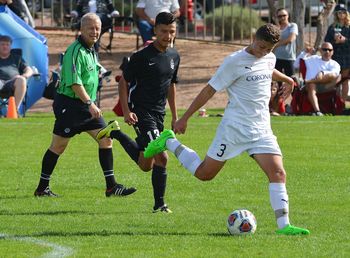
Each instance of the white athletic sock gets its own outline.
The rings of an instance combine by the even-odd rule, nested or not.
[[[181,143],[175,138],[169,138],[166,142],[166,146],[169,151],[175,154],[175,151],[177,147],[181,145]]]
[[[283,228],[289,224],[289,214],[288,216],[289,210],[288,197],[286,187],[284,183],[270,183],[269,186],[270,199],[271,205],[275,213],[278,228]]]
[[[173,153],[174,153],[177,158],[186,169],[193,175],[194,175],[197,169],[201,163],[202,162],[200,158],[196,152],[189,148],[183,145],[176,139],[171,138],[167,140],[166,145],[167,145],[167,149]]]

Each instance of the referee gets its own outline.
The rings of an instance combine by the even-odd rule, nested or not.
[[[81,36],[72,44],[68,48],[65,53],[62,66],[61,81],[53,105],[54,112],[56,120],[54,125],[52,141],[42,160],[42,167],[39,185],[33,194],[38,197],[53,197],[58,196],[52,192],[49,187],[50,178],[56,165],[59,156],[63,153],[72,137],[82,132],[86,132],[95,140],[98,131],[106,125],[102,117],[102,112],[95,104],[100,66],[97,60],[96,54],[93,48],[94,43],[99,39],[101,28],[101,22],[99,17],[93,13],[88,13],[82,17],[81,24]],[[131,194],[137,190],[134,188],[127,188],[120,184],[116,183],[113,170],[112,140],[108,138],[98,140],[99,152],[99,159],[106,181],[106,196],[125,196]]]
[[[160,153],[153,158],[144,159],[143,152],[148,143],[158,137],[164,128],[165,107],[167,100],[172,114],[172,125],[177,120],[176,101],[175,97],[176,89],[177,75],[180,61],[180,57],[176,49],[172,47],[176,34],[176,19],[173,14],[166,12],[162,12],[157,15],[155,22],[155,32],[156,40],[148,46],[132,55],[129,62],[123,71],[123,75],[119,83],[119,93],[124,115],[124,119],[127,124],[133,125],[137,135],[136,142],[131,139],[121,131],[116,121],[112,122],[98,134],[97,138],[110,137],[118,140],[131,158],[134,160],[143,171],[148,171],[152,170],[152,182],[154,198],[154,202],[153,212],[171,213],[171,211],[165,203],[164,198],[166,186],[167,176],[166,166],[168,157],[166,152]]]

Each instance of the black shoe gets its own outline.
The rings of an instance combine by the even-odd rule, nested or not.
[[[128,188],[125,187],[121,184],[116,184],[113,188],[109,189],[107,189],[105,193],[106,197],[117,196],[126,196],[131,194],[138,190],[132,187]]]
[[[165,213],[172,213],[172,212],[165,203],[163,206],[156,208],[154,206],[153,211],[153,213],[158,213],[156,212]]]
[[[39,191],[36,189],[34,193],[34,196],[39,197],[58,197],[58,195],[54,193],[50,190],[49,186],[47,186],[44,191]]]

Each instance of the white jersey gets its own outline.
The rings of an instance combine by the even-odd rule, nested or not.
[[[250,128],[266,130],[270,130],[270,123],[269,102],[271,94],[271,89],[272,73],[276,62],[276,58],[274,54],[270,53],[260,59],[248,53],[245,48],[226,57],[223,63],[208,83],[217,91],[226,89],[228,93],[229,99],[224,115],[223,120],[230,120],[234,124],[238,124],[242,125],[246,128]]]
[[[321,56],[316,55],[312,55],[312,56],[304,58],[306,67],[306,75],[305,80],[307,81],[315,78],[321,71],[325,74],[332,73],[336,74],[338,76],[340,73],[340,66],[336,61],[331,59],[327,61],[323,60]]]
[[[136,6],[136,8],[144,8],[144,10],[147,16],[151,18],[155,19],[157,15],[161,12],[174,12],[180,8],[178,0],[139,0]]]

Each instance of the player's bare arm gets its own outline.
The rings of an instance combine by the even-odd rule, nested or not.
[[[77,84],[73,84],[75,85],[72,85],[72,89],[76,95],[80,98],[83,103],[87,103],[91,100],[85,89],[82,85]],[[91,115],[93,118],[97,118],[101,117],[102,113],[100,109],[93,103],[95,102],[91,102],[91,104],[89,104],[89,111]]]
[[[124,121],[129,125],[134,125],[138,120],[138,119],[135,113],[131,112],[128,105],[128,83],[124,78],[122,75],[119,82],[119,86],[118,88],[119,92],[119,96],[123,112],[124,116]]]
[[[216,91],[211,85],[207,84],[197,96],[193,101],[190,106],[184,114],[174,125],[174,132],[180,134],[185,133],[187,126],[187,122],[190,117],[200,108],[205,104],[206,104],[208,100],[212,98]]]
[[[290,95],[292,91],[294,86],[294,82],[292,78],[278,71],[279,70],[274,69],[272,74],[272,78],[274,81],[278,81],[283,82],[281,90],[282,90],[282,97],[285,99]]]
[[[171,125],[173,129],[174,125],[178,118],[177,112],[176,97],[176,88],[175,83],[172,83],[170,86],[168,93],[168,102],[170,110],[172,115],[172,118]]]

